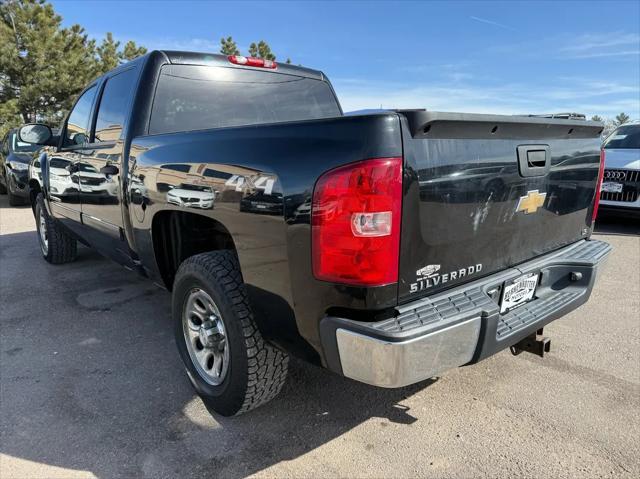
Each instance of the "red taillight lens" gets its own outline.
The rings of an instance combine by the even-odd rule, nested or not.
[[[271,60],[264,59],[252,57],[246,57],[238,55],[228,55],[228,60],[232,63],[236,64],[263,68],[276,69],[277,65],[275,61]]]
[[[399,254],[402,190],[402,158],[380,158],[362,161],[332,170],[320,177],[314,189],[312,207],[312,243],[313,273],[317,279],[338,283],[365,286],[378,286],[397,282]]]
[[[594,202],[592,216],[592,223],[595,222],[597,216],[599,205],[601,193],[601,188],[603,179],[605,162],[605,150],[601,148],[599,170],[597,182]]]

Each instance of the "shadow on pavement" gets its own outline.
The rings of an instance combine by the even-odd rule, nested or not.
[[[304,455],[366,421],[377,420],[381,429],[392,423],[410,424],[416,420],[402,401],[428,385],[433,381],[395,390],[373,388],[292,360],[289,378],[280,396],[261,408],[237,418],[223,418],[209,412],[194,393],[184,373],[171,335],[169,294],[82,247],[77,262],[62,266],[48,265],[40,256],[34,231],[0,236],[0,289],[2,295],[0,351],[1,395],[1,454],[74,471],[87,471],[99,477],[236,477],[258,472],[272,465]]]

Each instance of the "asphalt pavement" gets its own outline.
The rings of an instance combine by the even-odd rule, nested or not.
[[[459,368],[417,385],[395,390],[376,389],[293,360],[288,381],[279,397],[267,405],[237,418],[223,418],[207,410],[184,376],[170,328],[170,297],[166,292],[81,246],[76,262],[61,266],[48,265],[40,256],[31,208],[10,208],[5,195],[0,197],[0,478],[237,477],[252,475],[266,477],[640,477],[640,223],[616,219],[599,222],[596,236],[615,246],[588,304],[544,329],[552,341],[552,352],[543,359],[526,353],[515,357],[506,350],[474,366]]]

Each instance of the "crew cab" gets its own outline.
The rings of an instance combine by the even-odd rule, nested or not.
[[[75,260],[78,241],[163,285],[171,294],[175,341],[193,386],[217,413],[235,415],[265,403],[279,393],[287,373],[289,353],[353,379],[381,387],[398,387],[425,380],[450,368],[472,364],[506,348],[544,353],[550,343],[539,334],[545,325],[580,306],[589,298],[599,265],[611,247],[591,238],[603,168],[599,140],[603,124],[585,120],[437,112],[425,110],[379,111],[345,116],[327,77],[320,71],[254,58],[156,50],[100,77],[84,89],[56,136],[44,125],[24,125],[19,131],[20,141],[47,146],[38,160],[42,182],[30,182],[42,256],[53,265]]]

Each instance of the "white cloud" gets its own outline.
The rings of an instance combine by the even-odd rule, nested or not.
[[[150,38],[148,39],[144,39],[136,40],[136,43],[142,44],[149,50],[168,50],[191,51],[207,52],[210,53],[218,52],[220,48],[220,43],[212,38],[211,39],[203,38],[178,39],[172,38],[165,38],[157,39]]]
[[[567,58],[580,59],[597,58],[610,57],[614,57],[634,55],[640,60],[640,50],[627,50],[623,51],[597,52],[572,55]]]
[[[528,40],[507,42],[489,47],[487,51],[493,54],[508,55],[517,55],[521,58],[531,58],[537,60],[549,61],[549,59],[566,60],[576,60],[600,58],[604,60],[609,59],[616,59],[620,61],[633,61],[640,64],[640,34],[636,33],[616,32],[603,32],[578,35],[571,35],[567,33],[552,34],[538,38],[534,41]]]
[[[115,40],[119,41],[123,44],[129,40],[135,41],[138,45],[146,47],[149,51],[156,50],[164,50],[187,51],[210,53],[218,53],[221,46],[217,36],[213,35],[209,38],[196,37],[188,38],[162,37],[152,37],[122,35],[114,33]],[[89,37],[95,39],[99,44],[106,35],[105,33],[89,33]],[[248,51],[248,46],[242,45],[238,45],[239,51]]]
[[[567,85],[564,87],[556,87],[552,90],[545,93],[547,96],[555,100],[568,100],[615,95],[634,94],[638,94],[638,86],[630,84],[622,84],[614,81],[606,80],[591,80],[578,77],[560,77],[558,81]]]
[[[506,84],[499,86],[489,86],[477,84],[432,83],[415,86],[399,83],[359,80],[353,79],[334,79],[334,87],[345,111],[378,108],[424,108],[432,110],[503,114],[536,114],[567,111],[583,113],[590,115],[612,116],[624,110],[633,117],[640,117],[640,101],[635,87],[608,81],[564,78],[555,79],[547,84]]]
[[[640,35],[635,33],[629,33],[615,32],[611,33],[585,34],[580,36],[575,39],[575,43],[561,48],[561,51],[583,51],[601,48],[605,48],[614,46],[631,45],[640,46]]]
[[[560,48],[560,58],[579,59],[636,56],[640,61],[640,34],[635,33],[615,32],[607,33],[593,33],[581,35],[569,41],[565,46]]]
[[[469,18],[475,21],[486,24],[498,27],[504,29],[514,31],[516,31],[516,29],[507,25],[505,25],[495,21],[474,16],[470,16]]]

